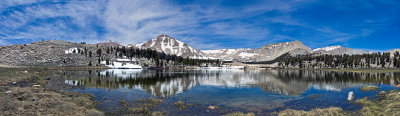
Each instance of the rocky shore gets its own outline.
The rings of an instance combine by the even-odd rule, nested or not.
[[[91,116],[101,116],[105,114],[95,108],[96,104],[94,100],[94,96],[90,94],[79,93],[77,92],[72,92],[60,89],[50,89],[45,86],[47,82],[47,78],[43,76],[45,72],[35,71],[27,69],[10,69],[0,68],[0,109],[1,115],[58,115]]]

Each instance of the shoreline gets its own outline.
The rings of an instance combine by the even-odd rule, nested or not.
[[[329,71],[345,72],[362,73],[389,73],[400,72],[400,68],[371,68],[355,69],[336,69],[326,68],[316,69],[300,68],[279,68],[277,69],[284,70],[312,70]]]
[[[350,69],[346,69],[326,68],[320,68],[316,69],[304,68],[280,68],[276,67],[278,68],[259,68],[255,69],[251,68],[245,68],[245,70],[268,70],[272,69],[289,70],[314,70],[333,71],[342,71],[346,72],[365,73],[383,73],[400,72],[400,68],[368,68]],[[63,69],[114,69],[106,66],[17,66],[1,65],[0,63],[0,69],[25,69],[46,69],[50,70]],[[145,69],[165,69],[169,70],[174,68],[168,67],[163,67],[165,68],[160,67],[154,68],[148,67],[150,68],[142,68]],[[196,69],[192,67],[194,66],[189,66],[186,68],[191,69]],[[183,67],[178,67],[180,68],[175,68],[178,69],[186,69]]]

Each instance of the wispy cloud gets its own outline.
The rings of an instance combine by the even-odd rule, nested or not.
[[[8,43],[4,40],[0,40],[0,45],[7,45]]]
[[[347,44],[350,40],[367,37],[395,20],[383,17],[358,15],[362,11],[370,11],[374,13],[379,13],[375,9],[380,5],[392,5],[375,1],[357,1],[353,2],[339,1],[332,1],[328,3],[311,0],[282,1],[276,0],[234,1],[210,1],[206,2],[192,1],[136,0],[87,0],[83,1],[79,0],[66,1],[58,0],[54,1],[44,0],[6,0],[0,3],[0,39],[8,44],[37,41],[37,40],[60,39],[78,42],[85,41],[90,43],[111,40],[124,44],[142,43],[160,34],[166,34],[188,43],[195,47],[202,49],[227,48],[238,48],[242,47],[255,48],[269,43],[299,40],[314,48],[338,43]],[[338,13],[331,16],[344,16],[328,18],[330,13]],[[346,16],[349,12],[359,17]],[[355,4],[360,4],[356,8],[350,7]],[[388,2],[400,3],[395,1]]]
[[[72,41],[85,40],[90,40],[97,39],[99,34],[95,28],[102,25],[99,20],[102,14],[102,3],[98,1],[71,1],[67,2],[49,1],[45,1],[43,2],[37,2],[29,4],[20,2],[22,4],[12,3],[13,7],[9,7],[1,11],[2,16],[0,18],[1,22],[0,23],[0,32],[4,35],[3,39],[7,40],[18,39],[24,41],[35,41],[45,39],[63,39]]]

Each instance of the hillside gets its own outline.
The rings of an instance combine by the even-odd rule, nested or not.
[[[103,49],[105,52],[105,48],[110,47],[116,47],[120,44],[113,42],[108,42],[96,44],[82,44],[59,40],[51,40],[49,41],[40,41],[29,44],[21,44],[4,46],[0,46],[0,60],[0,64],[4,65],[17,66],[87,66],[91,62],[97,62],[98,58],[95,53],[97,49]],[[112,57],[112,54],[104,54],[103,57],[107,58]],[[91,51],[91,57],[88,56]]]

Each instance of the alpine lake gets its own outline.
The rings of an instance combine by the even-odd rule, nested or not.
[[[384,91],[399,90],[396,85],[400,84],[400,72],[384,73],[360,73],[337,71],[313,70],[285,69],[251,70],[230,69],[220,70],[179,70],[175,71],[165,70],[112,69],[96,70],[80,70],[60,69],[58,70],[41,70],[46,72],[44,76],[49,77],[44,87],[50,89],[63,89],[76,92],[94,94],[94,99],[97,103],[96,108],[108,115],[120,115],[136,113],[141,114],[155,112],[165,115],[169,115],[173,116],[180,115],[223,115],[236,112],[253,113],[256,115],[273,115],[280,111],[287,109],[302,110],[308,111],[317,108],[339,107],[346,111],[358,111],[363,107],[362,105],[347,101],[348,93],[354,91],[354,100],[360,99],[366,97],[369,99],[375,99],[380,91]],[[372,91],[363,91],[359,88],[366,85],[373,85],[379,88]]]

